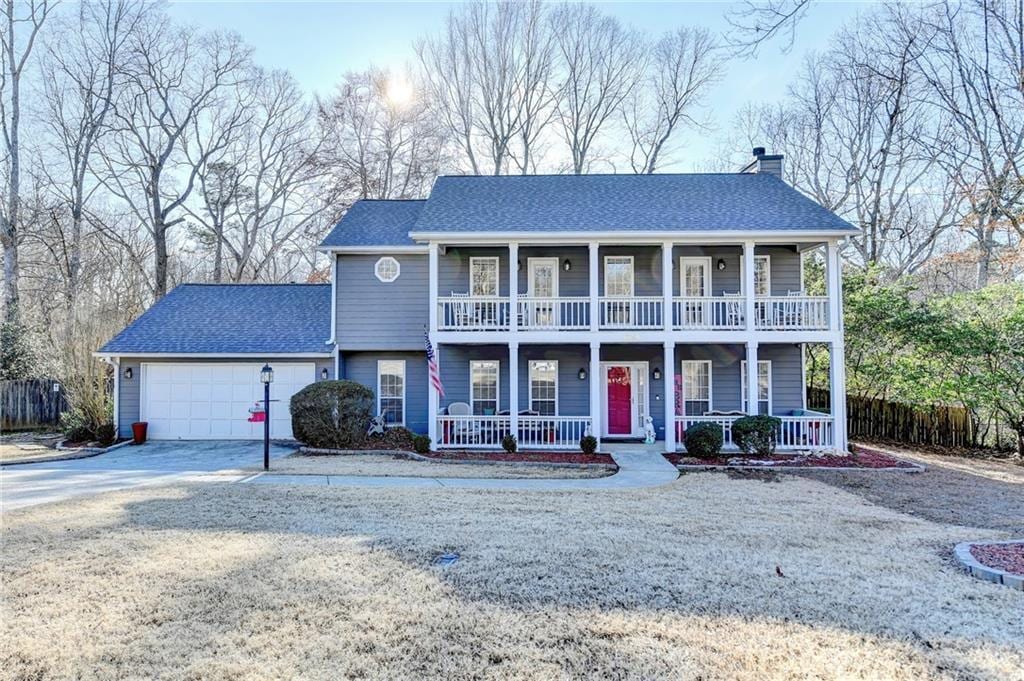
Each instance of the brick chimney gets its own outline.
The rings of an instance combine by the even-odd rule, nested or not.
[[[782,179],[782,173],[783,155],[780,154],[768,155],[764,147],[755,147],[752,151],[754,159],[741,169],[740,172],[747,173],[768,173]]]

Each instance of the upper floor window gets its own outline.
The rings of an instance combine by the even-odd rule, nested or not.
[[[493,297],[499,295],[499,259],[495,257],[470,257],[470,294],[475,297]]]
[[[388,283],[395,281],[400,275],[400,264],[394,257],[387,256],[379,258],[375,265],[375,274],[378,279],[383,282]]]
[[[558,386],[557,379],[558,361],[542,360],[544,361],[531,361],[529,366],[530,392],[529,409],[543,416],[553,416],[557,414],[557,398]]]
[[[631,297],[633,293],[634,280],[633,261],[632,256],[605,256],[605,295],[611,297]]]
[[[771,296],[770,270],[770,256],[764,255],[756,255],[754,258],[754,284],[755,296]]]

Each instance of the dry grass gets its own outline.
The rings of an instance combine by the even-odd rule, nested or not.
[[[1021,679],[1024,668],[1024,594],[962,575],[949,559],[952,544],[963,539],[1001,539],[1005,534],[911,518],[816,481],[791,475],[749,477],[697,472],[659,489],[612,492],[536,493],[215,485],[137,490],[13,512],[5,517],[2,558],[4,586],[0,672],[5,678],[146,677],[205,679],[320,678],[705,678]],[[446,569],[431,563],[442,550],[457,550],[463,559]]]
[[[460,464],[420,461],[379,454],[331,455],[311,455],[293,454],[285,458],[272,462],[271,473],[353,476],[476,478],[587,478],[604,477],[612,473],[608,470],[563,467],[555,468],[515,464]]]
[[[55,448],[56,444],[64,437],[59,433],[30,432],[24,432],[6,433],[0,436],[0,462],[30,461],[34,459],[51,457],[60,453]]]

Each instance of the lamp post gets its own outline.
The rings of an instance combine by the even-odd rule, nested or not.
[[[269,364],[265,364],[260,373],[260,379],[264,386],[264,470],[269,470],[269,453],[270,431],[270,416],[269,412],[270,392],[270,385],[273,380],[273,371]]]

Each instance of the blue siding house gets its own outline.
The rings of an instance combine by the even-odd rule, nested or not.
[[[99,351],[118,366],[118,422],[123,433],[133,419],[149,420],[154,437],[243,437],[247,426],[238,424],[242,406],[254,400],[253,372],[267,360],[287,373],[287,384],[274,386],[282,400],[311,381],[337,377],[358,381],[373,390],[386,421],[429,434],[435,448],[498,448],[504,434],[515,433],[522,449],[575,448],[584,433],[606,440],[643,438],[652,429],[666,451],[684,450],[686,428],[706,420],[721,424],[731,446],[731,422],[747,413],[768,413],[782,418],[779,449],[846,451],[839,244],[857,229],[781,181],[781,158],[759,150],[741,172],[716,174],[439,177],[426,201],[358,200],[320,244],[331,261],[331,285],[183,286],[172,292]],[[829,346],[833,414],[806,409],[804,347],[810,342]],[[803,284],[803,257],[812,250],[823,254],[828,274],[825,295],[810,295]],[[429,388],[424,337],[429,336],[437,354],[445,394]],[[290,437],[289,423],[273,421],[278,437]]]

